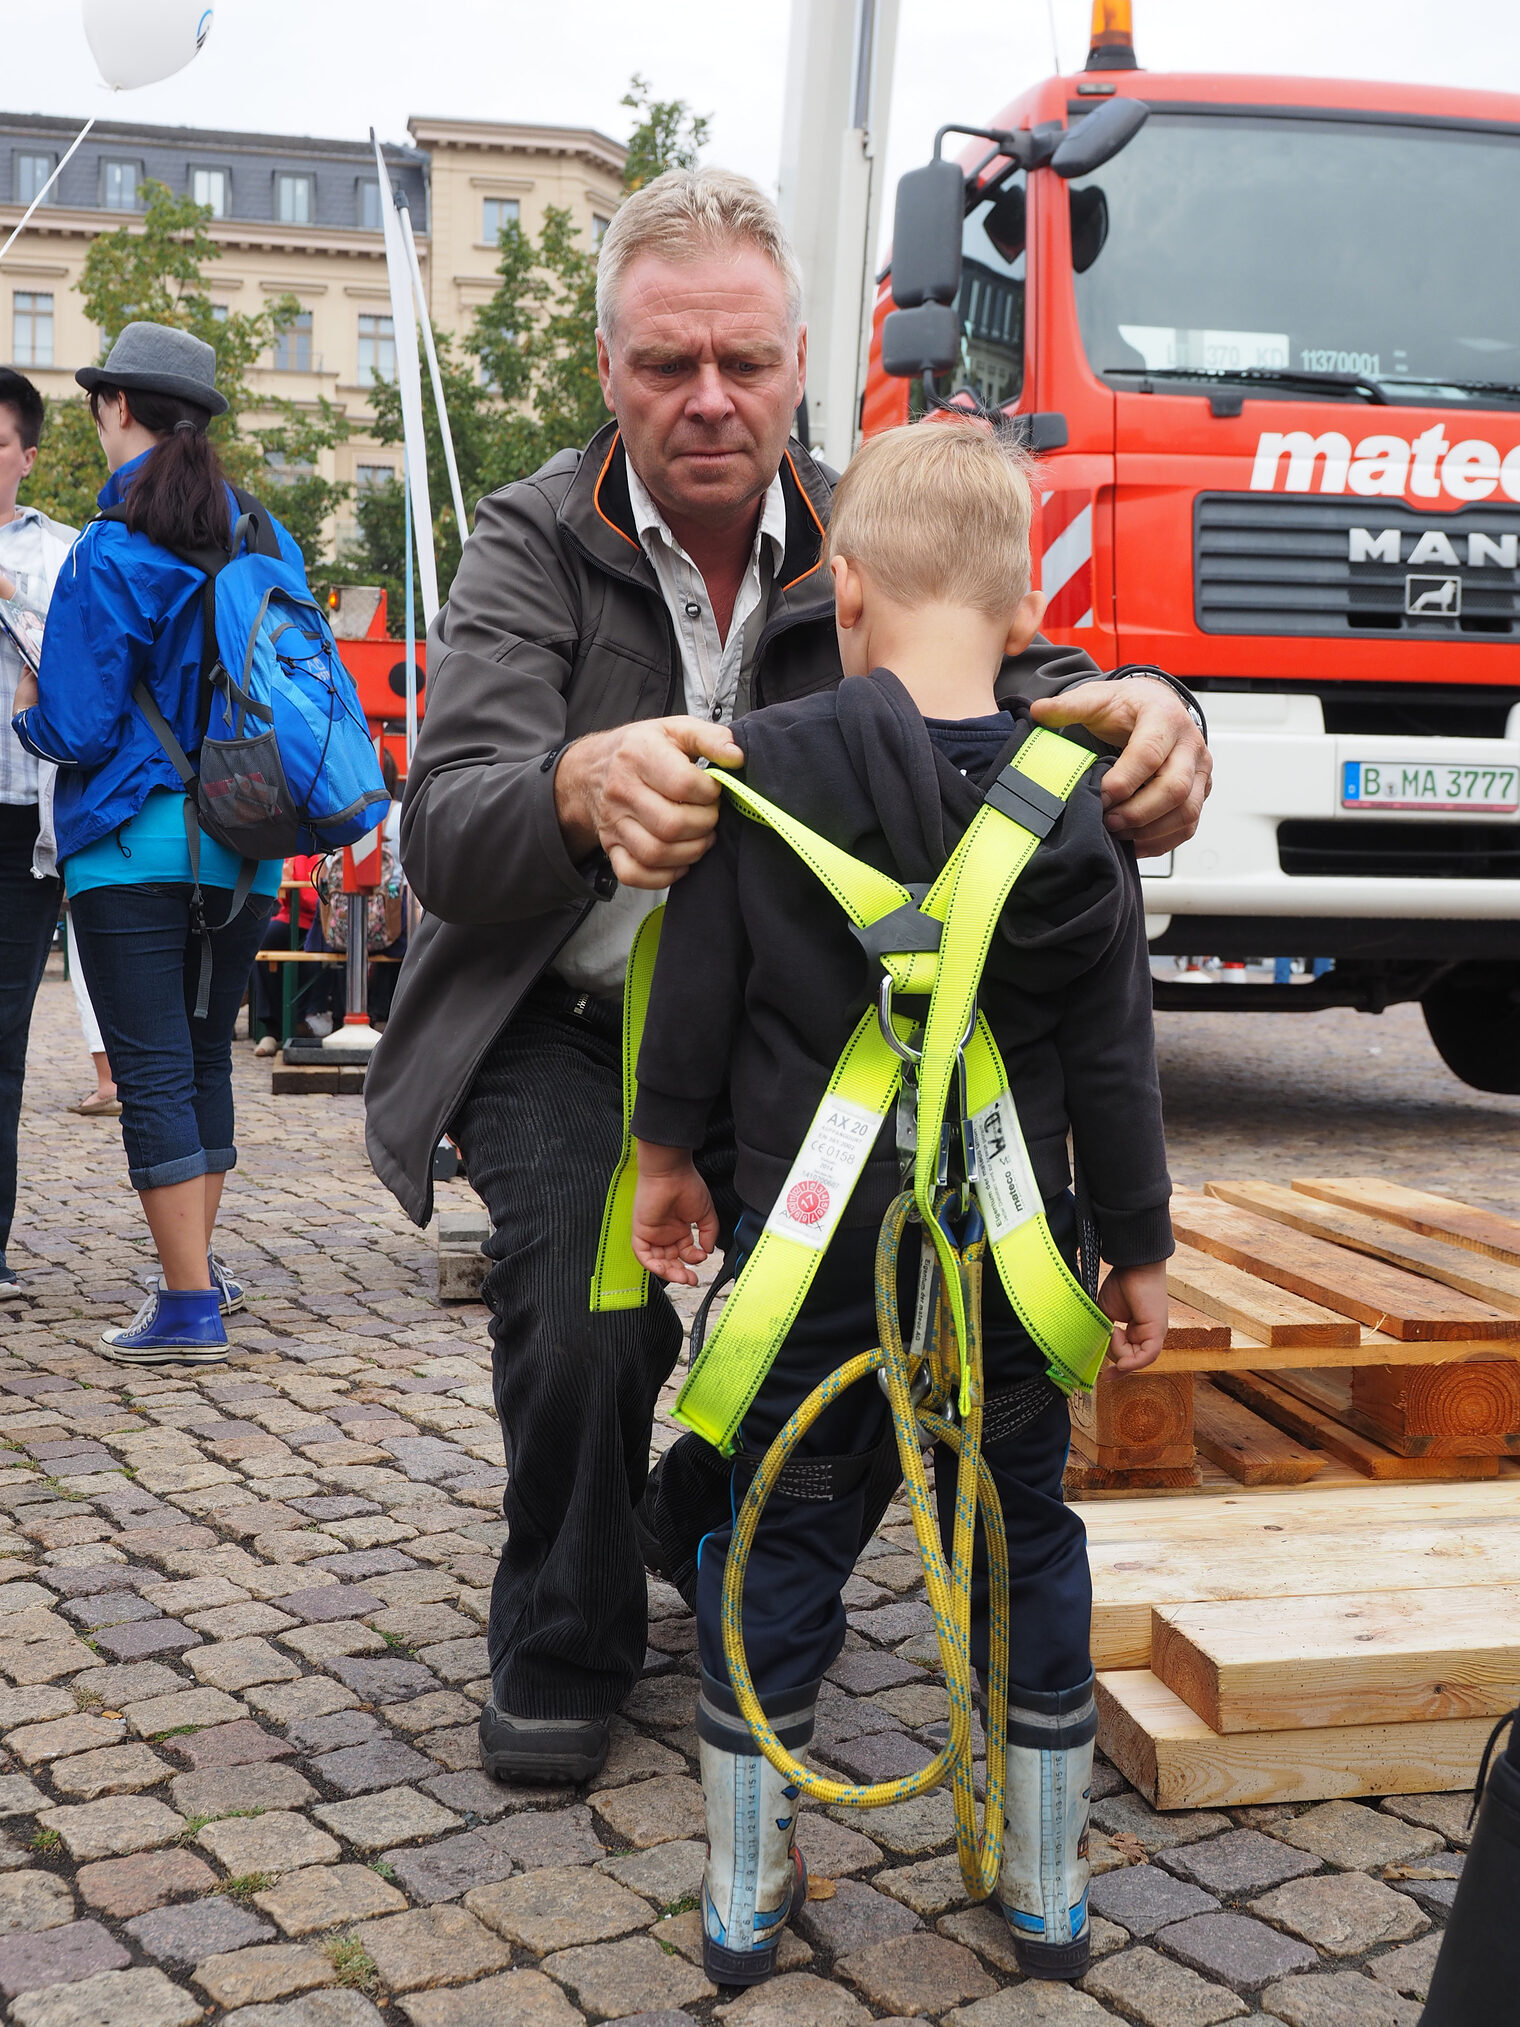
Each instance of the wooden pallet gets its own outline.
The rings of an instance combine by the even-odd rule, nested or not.
[[[1178,1190],[1172,1202],[1178,1249],[1167,1270],[1173,1317],[1161,1357],[1144,1375],[1103,1372],[1089,1402],[1074,1405],[1069,1497],[1121,1496],[1127,1491],[1205,1489],[1221,1472],[1245,1485],[1308,1483],[1339,1466],[1377,1482],[1495,1477],[1508,1457],[1520,1457],[1520,1220],[1371,1178],[1297,1180],[1291,1188],[1254,1181],[1218,1181],[1205,1192]],[[1190,1395],[1177,1382],[1195,1375]]]

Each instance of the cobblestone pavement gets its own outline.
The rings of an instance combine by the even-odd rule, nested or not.
[[[694,1625],[672,1591],[652,1583],[649,1669],[617,1724],[608,1768],[588,1792],[503,1789],[479,1772],[474,1721],[487,1687],[483,1623],[500,1530],[500,1441],[491,1409],[483,1310],[436,1305],[433,1255],[367,1171],[357,1099],[271,1099],[265,1068],[237,1047],[242,1166],[230,1183],[220,1246],[250,1293],[229,1368],[134,1376],[95,1355],[96,1331],[131,1312],[149,1257],[113,1123],[79,1120],[64,1108],[90,1081],[66,986],[50,977],[40,993],[22,1147],[24,1204],[12,1251],[26,1294],[0,1303],[0,1992],[17,2027],[179,2027],[222,2015],[252,2027],[560,2027],[607,2018],[785,2027],[931,2017],[964,2027],[1123,2021],[1191,2027],[1253,2015],[1300,2027],[1384,2027],[1415,2021],[1463,1847],[1464,1797],[1158,1816],[1100,1763],[1095,1812],[1095,1965],[1082,1990],[1021,1983],[999,1918],[964,1904],[944,1794],[868,1816],[805,1811],[801,1840],[819,1887],[783,1950],[784,1977],[736,2001],[701,1976],[695,1903],[703,1857],[693,1722]],[[1169,1016],[1162,1041],[1178,1175],[1374,1168],[1516,1209],[1512,1145],[1519,1105],[1466,1092],[1445,1075],[1408,1011],[1384,1019]],[[942,1715],[909,1530],[895,1508],[849,1589],[853,1629],[822,1706],[817,1758],[859,1776],[928,1749]]]

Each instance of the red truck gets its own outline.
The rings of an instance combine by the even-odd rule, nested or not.
[[[1520,98],[1487,92],[1307,78],[1144,73],[1136,67],[1127,0],[1098,0],[1086,70],[1040,82],[983,128],[947,127],[970,145],[901,179],[891,268],[879,288],[862,421],[869,434],[963,388],[1017,416],[1042,468],[1035,550],[1052,639],[1085,647],[1102,666],[1153,662],[1189,683],[1208,716],[1216,785],[1195,839],[1169,859],[1143,863],[1153,957],[1294,955],[1329,961],[1284,984],[1224,985],[1154,964],[1158,1006],[1382,1008],[1418,999],[1436,1047],[1456,1076],[1484,1091],[1520,1092],[1520,262]]]

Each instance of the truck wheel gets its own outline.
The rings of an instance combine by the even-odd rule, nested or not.
[[[1427,1028],[1444,1063],[1457,1077],[1473,1088],[1494,1093],[1520,1094],[1520,967],[1468,964],[1448,975],[1421,1001]]]

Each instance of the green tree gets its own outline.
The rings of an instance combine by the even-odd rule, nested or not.
[[[631,134],[623,181],[625,193],[636,191],[670,167],[696,168],[701,151],[710,136],[711,117],[693,114],[684,100],[659,101],[653,98],[648,82],[636,73],[620,103],[640,115]]]
[[[108,474],[91,413],[84,399],[48,400],[38,461],[17,495],[22,504],[32,505],[69,527],[80,528],[96,513],[98,491],[104,486]]]

